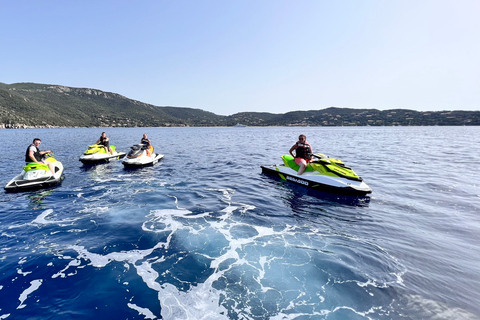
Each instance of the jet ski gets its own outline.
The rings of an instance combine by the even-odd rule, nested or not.
[[[113,152],[113,155],[105,151],[105,147],[102,145],[95,144],[93,145],[89,145],[87,150],[80,157],[79,161],[85,164],[92,164],[103,163],[108,162],[113,159],[119,159],[124,157],[126,153],[124,152],[117,152],[114,145],[109,145]]]
[[[279,177],[283,180],[289,181],[299,185],[305,186],[320,191],[344,195],[365,196],[371,193],[372,189],[349,167],[344,164],[341,160],[327,157],[324,154],[319,153],[312,155],[317,159],[309,162],[303,174],[298,176],[297,172],[300,166],[295,163],[294,158],[290,155],[282,155],[283,164],[276,165],[262,166],[262,173],[273,175]]]
[[[31,189],[39,189],[53,186],[61,182],[64,169],[63,165],[53,157],[53,154],[45,154],[43,160],[53,163],[54,167],[54,174],[52,174],[47,164],[35,163],[36,162],[29,163],[24,167],[21,173],[8,182],[4,188],[7,191],[23,191]]]
[[[165,156],[161,154],[154,153],[154,148],[145,144],[137,144],[130,147],[131,149],[126,156],[122,162],[123,165],[128,168],[134,168],[146,166],[152,166]]]

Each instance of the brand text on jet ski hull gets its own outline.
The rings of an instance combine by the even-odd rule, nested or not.
[[[286,179],[293,182],[307,186],[309,185],[309,182],[299,179],[293,177],[287,176]]]

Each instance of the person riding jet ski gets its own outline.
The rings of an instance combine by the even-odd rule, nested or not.
[[[108,152],[113,155],[113,151],[111,147],[110,146],[109,142],[109,138],[107,137],[105,132],[102,132],[101,136],[100,137],[95,144],[99,145],[103,145],[105,149],[105,152],[109,151]]]
[[[52,162],[44,161],[42,159],[45,154],[52,153],[52,151],[50,150],[44,151],[40,151],[38,147],[41,143],[41,139],[37,138],[34,138],[32,144],[30,144],[26,151],[25,158],[25,160],[26,164],[31,163],[36,163],[47,164],[53,176],[54,172],[54,166]]]
[[[13,191],[13,192],[34,189],[50,187],[62,182],[63,164],[55,159],[51,150],[44,151],[40,151],[38,147],[42,141],[38,138],[35,138],[32,144],[27,149],[25,153],[25,160],[26,164],[23,168],[22,172],[14,177],[5,185],[4,189],[8,192]]]
[[[147,156],[151,156],[151,153],[152,155],[154,149],[152,145],[151,144],[151,140],[147,138],[147,134],[145,132],[143,135],[140,143],[145,145],[146,146],[146,150]]]
[[[146,134],[143,134],[142,138],[139,144],[133,145],[127,155],[121,163],[126,167],[131,167],[129,168],[154,165],[165,156],[162,154],[155,153],[152,145]]]
[[[364,182],[362,178],[355,173],[352,168],[345,165],[340,159],[330,158],[323,154],[317,153],[312,155],[312,147],[306,140],[306,136],[301,134],[298,141],[290,148],[289,155],[281,155],[283,164],[261,166],[263,173],[278,177],[283,180],[287,181],[316,190],[331,193],[364,197],[373,190]],[[295,150],[295,155],[292,154]]]
[[[95,144],[89,145],[87,149],[80,157],[79,161],[85,164],[89,165],[109,162],[114,159],[119,159],[124,157],[126,153],[124,152],[119,152],[114,145],[110,145],[110,140],[103,131],[100,137]]]
[[[312,161],[312,155],[313,153],[311,145],[307,142],[306,137],[303,133],[299,137],[297,142],[290,148],[289,152],[291,156],[295,158],[295,163],[300,166],[297,174],[301,176],[304,172],[309,162]],[[294,156],[293,151],[296,151]]]

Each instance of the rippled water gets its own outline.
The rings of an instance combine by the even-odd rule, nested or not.
[[[126,151],[146,132],[158,152],[166,157],[154,167],[126,171],[119,161],[86,168],[77,160],[87,146],[95,142],[103,129],[53,129],[1,130],[3,157],[1,182],[4,186],[22,168],[25,149],[34,137],[42,138],[42,149],[52,149],[65,167],[64,182],[56,188],[22,193],[0,193],[0,319],[368,319],[480,319],[480,214],[480,189],[478,168],[480,161],[480,127],[372,127],[312,128],[149,128],[105,129],[118,151]],[[341,159],[355,170],[373,189],[372,197],[359,199],[317,193],[261,174],[260,165],[279,163],[299,133],[305,133],[314,150]]]

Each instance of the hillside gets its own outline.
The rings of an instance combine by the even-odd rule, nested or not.
[[[480,111],[447,111],[423,112],[401,109],[380,111],[375,109],[330,108],[318,110],[288,112],[284,114],[277,114],[257,112],[243,112],[228,116],[222,116],[199,109],[167,106],[156,106],[127,98],[121,95],[95,89],[70,87],[55,85],[28,83],[5,84],[0,82],[0,128],[35,127],[155,127],[178,126],[232,126],[238,123],[249,126],[368,126],[421,125],[480,125]]]
[[[127,98],[118,94],[100,91],[95,89],[79,88],[51,85],[26,83],[7,85],[0,83],[0,123],[7,124],[24,124],[28,126],[92,127],[124,126],[128,127],[145,126],[177,126],[192,125],[187,120],[177,117],[175,113],[183,113],[179,110],[174,112],[169,108],[158,107]],[[205,124],[214,125],[218,116],[201,110],[189,109],[190,118],[198,117],[206,120]]]

